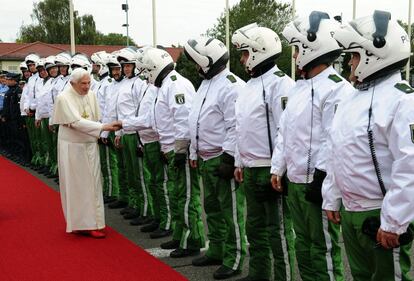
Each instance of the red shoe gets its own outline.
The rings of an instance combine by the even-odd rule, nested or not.
[[[90,236],[97,239],[104,238],[106,237],[106,235],[104,231],[102,230],[90,230],[89,233]]]

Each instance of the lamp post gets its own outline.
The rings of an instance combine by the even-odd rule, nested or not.
[[[74,20],[74,9],[73,2],[74,1],[70,0],[69,4],[70,16],[70,39],[71,51],[71,55],[74,55],[75,53],[75,37]]]
[[[229,0],[226,0],[226,33],[226,44],[229,54],[229,60],[227,64],[227,68],[230,68],[230,42],[229,25]]]
[[[128,4],[128,0],[126,0],[126,3],[124,4],[122,4],[122,10],[124,10],[126,14],[126,23],[121,26],[126,27],[126,44],[128,48],[129,44],[129,31],[128,14],[129,7]]]

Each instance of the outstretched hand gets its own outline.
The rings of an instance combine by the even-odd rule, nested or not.
[[[121,129],[122,127],[122,122],[120,121],[113,121],[113,122],[106,124],[104,124],[102,130],[105,131],[116,131]]]

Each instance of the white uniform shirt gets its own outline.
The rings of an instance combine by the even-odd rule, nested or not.
[[[196,160],[199,155],[204,161],[218,156],[225,152],[234,156],[236,137],[235,128],[236,124],[235,115],[235,102],[239,93],[246,83],[233,74],[227,68],[209,80],[203,80],[194,98],[189,117],[189,126],[191,139],[190,152],[190,159]]]
[[[265,92],[265,99],[269,106],[269,116],[271,135],[271,140],[275,139],[278,122],[285,106],[288,93],[295,83],[292,79],[279,70],[277,66],[275,66],[259,77],[252,78],[248,81],[237,99],[235,108],[236,116],[236,128],[237,140],[235,158],[235,163],[236,167],[270,167],[271,163],[271,157],[268,136],[268,130],[265,105],[263,95],[263,85]]]
[[[365,91],[356,90],[340,103],[336,112],[331,131],[328,176],[324,182],[322,191],[324,199],[323,210],[340,210],[341,202],[347,211],[364,211],[381,208],[381,228],[385,231],[401,234],[405,231],[409,223],[414,221],[414,119],[414,94],[406,94],[395,87],[399,83],[407,83],[401,80],[401,74],[397,72]],[[374,145],[383,181],[387,192],[384,198],[379,185],[373,163],[367,134],[368,120],[368,113],[373,91],[371,126],[374,138]]]
[[[24,110],[30,110],[28,109],[35,110],[36,108],[35,98],[36,94],[36,86],[42,78],[40,78],[38,73],[34,73],[29,79],[27,84],[28,90],[27,95],[24,101]]]
[[[100,110],[102,112],[103,112],[105,108],[105,104],[107,91],[108,86],[112,83],[113,79],[108,76],[106,76],[99,81],[97,86],[96,89],[96,93]]]
[[[102,113],[102,123],[109,123],[113,121],[117,121],[118,119],[117,105],[118,103],[118,93],[119,88],[123,82],[124,80],[119,81],[114,80],[107,88],[106,98],[104,110]],[[107,138],[109,134],[109,132],[104,130],[101,134],[102,139],[103,138]]]
[[[155,105],[155,124],[160,137],[161,150],[166,153],[174,149],[175,140],[190,140],[188,121],[188,117],[195,91],[194,87],[189,80],[180,75],[179,73],[173,70],[165,77],[159,90],[157,99]]]
[[[290,100],[280,120],[278,137],[273,155],[271,173],[282,176],[287,169],[287,176],[290,181],[296,183],[303,183],[312,182],[315,167],[322,171],[326,171],[326,141],[335,112],[335,108],[343,96],[347,95],[354,90],[352,85],[339,75],[332,67],[329,67],[311,79],[303,80],[298,80],[295,86],[291,91]],[[312,86],[313,88],[313,108],[312,105]],[[308,154],[311,146],[310,158]],[[312,145],[309,144],[312,138]]]
[[[124,78],[118,89],[117,110],[118,121],[119,120],[121,121],[136,115],[140,101],[140,94],[146,86],[146,82],[139,77],[133,77],[131,78]],[[137,132],[131,131],[125,131],[125,134],[134,134]],[[120,131],[116,132],[117,135],[123,135],[124,131],[120,130]]]
[[[59,75],[55,80],[54,86],[52,88],[50,92],[50,97],[52,101],[52,105],[50,108],[49,116],[50,116],[49,120],[49,124],[51,125],[53,124],[53,120],[52,119],[55,102],[57,98],[58,95],[63,92],[64,89],[70,85],[69,79],[70,81],[70,75],[65,76],[61,75]]]
[[[21,116],[27,116],[27,113],[23,110],[25,109],[24,107],[25,101],[27,98],[27,97],[29,90],[28,84],[26,83],[22,90],[21,98],[19,103]]]
[[[50,112],[52,112],[53,105],[52,94],[52,90],[56,83],[57,79],[58,78],[49,78],[39,90],[37,96],[37,106],[35,115],[35,119],[38,120],[51,117]]]

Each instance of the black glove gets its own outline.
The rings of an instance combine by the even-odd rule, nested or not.
[[[187,154],[183,153],[175,153],[174,160],[174,165],[176,168],[180,168],[184,166],[187,160]]]
[[[323,201],[322,192],[322,185],[324,180],[326,176],[326,172],[320,170],[315,168],[314,178],[313,182],[312,182],[308,184],[306,192],[305,197],[306,200],[319,206],[322,206]]]
[[[218,167],[216,171],[214,171],[213,175],[221,178],[227,180],[231,180],[234,176],[234,169],[235,171],[234,162],[235,162],[234,157],[224,152],[222,155],[221,160],[220,166]]]
[[[377,242],[377,233],[380,227],[381,223],[380,217],[373,216],[371,217],[367,217],[364,221],[362,225],[362,232],[368,236],[375,242]],[[413,241],[414,227],[411,223],[406,232],[400,235],[399,236],[399,242],[401,246],[407,245]]]
[[[139,158],[143,158],[144,154],[142,148],[143,147],[137,147],[136,150],[136,156]]]

